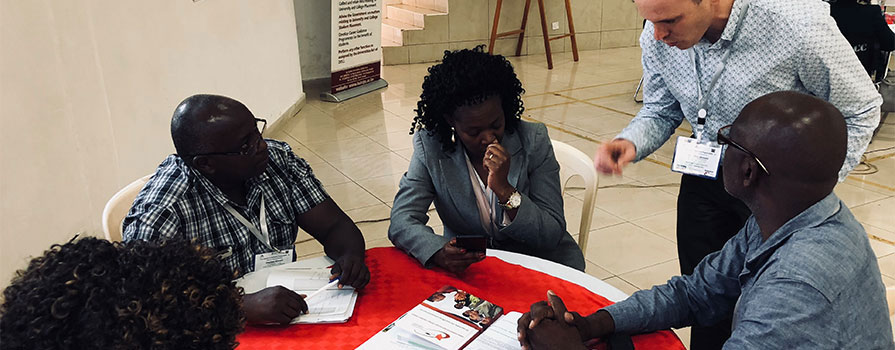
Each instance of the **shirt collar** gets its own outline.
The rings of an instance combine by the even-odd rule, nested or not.
[[[811,228],[819,225],[837,213],[841,208],[841,203],[839,198],[832,192],[824,198],[788,221],[770,236],[767,241],[761,243],[760,247],[749,261],[759,257],[781,245],[789,239],[794,233],[807,228]],[[760,235],[760,230],[756,230],[755,234]]]
[[[188,166],[182,159],[180,165],[185,173],[190,174],[189,178],[191,186],[196,183],[209,193],[214,200],[222,205],[229,203],[234,206],[239,206],[232,201],[215,185],[203,174],[197,170]],[[250,208],[254,202],[258,200],[261,190],[261,184],[268,180],[269,176],[266,170],[262,174],[252,178],[247,181],[248,187],[247,203]]]
[[[749,0],[735,0],[725,28],[719,40],[731,41],[737,30],[737,27],[741,25],[745,14],[745,10],[751,1]]]

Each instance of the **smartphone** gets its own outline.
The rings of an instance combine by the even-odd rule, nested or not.
[[[465,235],[461,235],[456,237],[456,244],[458,247],[466,249],[467,251],[476,252],[485,252],[487,247],[487,236]]]

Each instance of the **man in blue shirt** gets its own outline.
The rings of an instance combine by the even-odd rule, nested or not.
[[[581,342],[615,333],[640,333],[675,327],[711,324],[733,312],[732,336],[724,344],[725,349],[803,348],[808,349],[895,349],[880,270],[865,231],[849,210],[832,192],[846,153],[846,126],[839,111],[832,105],[818,98],[794,92],[775,92],[747,104],[731,127],[722,127],[716,135],[720,143],[729,145],[724,156],[724,186],[729,193],[743,202],[754,212],[742,229],[718,251],[702,260],[691,275],[673,277],[667,284],[636,292],[629,298],[585,317],[566,311],[561,298],[548,292],[549,303],[537,302],[519,321],[520,341],[529,348],[569,349],[584,348]]]
[[[770,92],[790,90],[811,94],[831,103],[842,113],[848,131],[847,152],[839,171],[840,182],[858,164],[879,122],[881,98],[849,45],[830,16],[829,4],[815,0],[634,0],[640,13],[647,20],[641,38],[644,92],[643,106],[631,123],[613,140],[602,144],[595,157],[596,168],[601,172],[621,174],[625,164],[643,159],[662,146],[686,119],[695,134],[702,127],[704,139],[715,142],[715,134],[721,127],[731,124],[744,106],[751,101]],[[747,206],[723,191],[723,176],[713,179],[683,174],[678,198],[677,231],[678,256],[682,274],[689,274],[706,255],[720,249],[743,225],[750,214]],[[710,329],[695,327],[691,334],[691,350],[718,349],[730,333],[729,319]],[[705,110],[704,124],[700,127],[699,110]],[[677,152],[676,161],[686,160]]]

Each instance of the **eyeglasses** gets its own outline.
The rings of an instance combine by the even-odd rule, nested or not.
[[[767,175],[771,175],[770,174],[766,167],[756,155],[741,145],[730,139],[729,134],[732,125],[728,125],[719,129],[717,134],[717,138],[718,144],[723,145],[729,145],[745,153],[755,160],[762,169]]]
[[[257,139],[248,141],[246,144],[242,145],[239,151],[227,152],[218,152],[200,153],[187,155],[184,157],[209,156],[215,155],[226,156],[251,156],[256,154],[260,146],[261,142],[264,142],[263,133],[265,131],[267,122],[265,119],[255,118],[256,126],[258,131]]]

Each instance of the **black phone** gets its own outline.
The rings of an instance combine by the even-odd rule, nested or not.
[[[471,235],[461,235],[456,237],[456,246],[460,247],[472,252],[485,252],[487,247],[487,237],[483,236]]]

